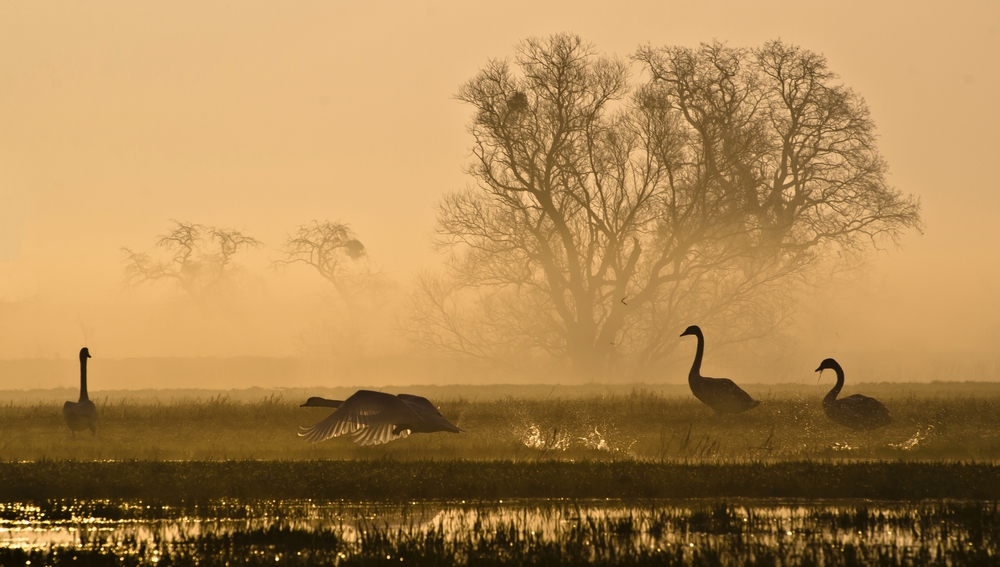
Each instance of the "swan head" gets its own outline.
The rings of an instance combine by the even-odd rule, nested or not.
[[[82,361],[83,360],[90,358],[91,358],[91,356],[87,347],[84,347],[80,350],[79,357]]]
[[[680,335],[681,337],[690,335],[701,336],[702,332],[700,328],[696,325],[691,325]]]
[[[817,372],[821,372],[826,369],[831,369],[835,370],[840,368],[840,366],[835,360],[831,358],[827,358],[822,361],[820,365],[815,371]]]

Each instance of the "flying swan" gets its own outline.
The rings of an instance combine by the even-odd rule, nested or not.
[[[344,401],[312,397],[301,407],[332,407],[337,409],[326,418],[310,428],[303,428],[299,435],[312,444],[345,434],[352,435],[357,445],[373,445],[385,443],[406,437],[411,433],[431,433],[441,431],[456,433],[464,431],[447,420],[430,401],[423,397],[406,394],[395,395],[361,389]]]

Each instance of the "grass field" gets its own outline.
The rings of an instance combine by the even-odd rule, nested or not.
[[[343,399],[351,390],[200,392],[196,390],[103,393],[95,396],[101,417],[96,436],[68,432],[60,408],[72,391],[10,392],[0,410],[0,533],[0,564],[35,565],[378,565],[543,564],[718,565],[997,564],[1000,550],[1000,385],[965,383],[859,385],[858,389],[887,403],[896,422],[870,434],[851,431],[828,422],[819,405],[827,386],[763,386],[753,390],[762,406],[739,416],[716,417],[682,386],[412,387],[403,390],[428,396],[467,433],[416,435],[381,446],[359,448],[346,437],[312,445],[296,437],[298,429],[323,419],[331,410],[298,407],[308,394]],[[296,517],[318,508],[330,517]]]
[[[896,421],[890,426],[870,433],[852,431],[827,421],[819,402],[826,387],[761,386],[754,394],[764,400],[760,407],[738,416],[717,417],[680,387],[622,390],[607,388],[534,387],[514,389],[525,395],[516,397],[498,387],[406,389],[432,397],[444,415],[467,431],[461,434],[414,435],[382,446],[358,447],[345,437],[309,445],[296,436],[298,429],[323,419],[331,410],[298,407],[307,392],[251,396],[245,393],[198,398],[190,396],[96,396],[100,417],[97,435],[70,433],[63,422],[59,398],[14,400],[0,407],[0,461],[66,460],[191,460],[272,459],[287,460],[385,458],[401,460],[445,459],[482,460],[627,460],[725,463],[748,461],[817,460],[1000,461],[1000,388],[992,384],[937,384],[864,384],[862,390],[885,401]],[[308,392],[343,398],[350,390]]]

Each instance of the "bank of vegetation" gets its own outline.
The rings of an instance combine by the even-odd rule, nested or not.
[[[100,462],[46,461],[31,463],[0,463],[0,501],[14,502],[69,498],[98,499],[128,498],[159,502],[180,502],[232,498],[257,499],[308,499],[374,501],[446,500],[491,501],[532,498],[622,499],[759,498],[812,499],[872,499],[885,500],[958,499],[995,500],[1000,498],[1000,466],[987,464],[880,462],[827,463],[803,461],[772,463],[685,464],[626,461],[540,462],[439,460],[409,461],[379,459],[339,461],[146,461]]]

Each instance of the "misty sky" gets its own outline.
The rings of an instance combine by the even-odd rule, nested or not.
[[[273,248],[299,224],[315,219],[343,220],[356,230],[376,262],[400,280],[441,263],[430,247],[436,204],[442,194],[468,186],[470,110],[452,97],[491,57],[510,57],[513,45],[528,37],[567,31],[579,34],[603,51],[628,56],[641,44],[692,46],[716,39],[747,48],[777,38],[822,53],[844,82],[863,95],[870,107],[894,186],[922,199],[925,234],[907,233],[900,249],[879,254],[867,272],[806,302],[798,323],[818,352],[908,350],[995,353],[1000,342],[1000,221],[1000,188],[993,166],[1000,147],[1000,4],[993,2],[785,2],[357,2],[24,2],[0,2],[0,302],[0,354],[0,358],[72,357],[84,341],[107,357],[166,355],[294,355],[313,306],[260,302],[261,316],[185,332],[160,310],[135,308],[150,298],[123,288],[121,246],[148,249],[173,219],[244,229]],[[268,292],[320,297],[324,284],[305,270],[265,271],[274,253],[267,249],[246,261],[259,267]]]

